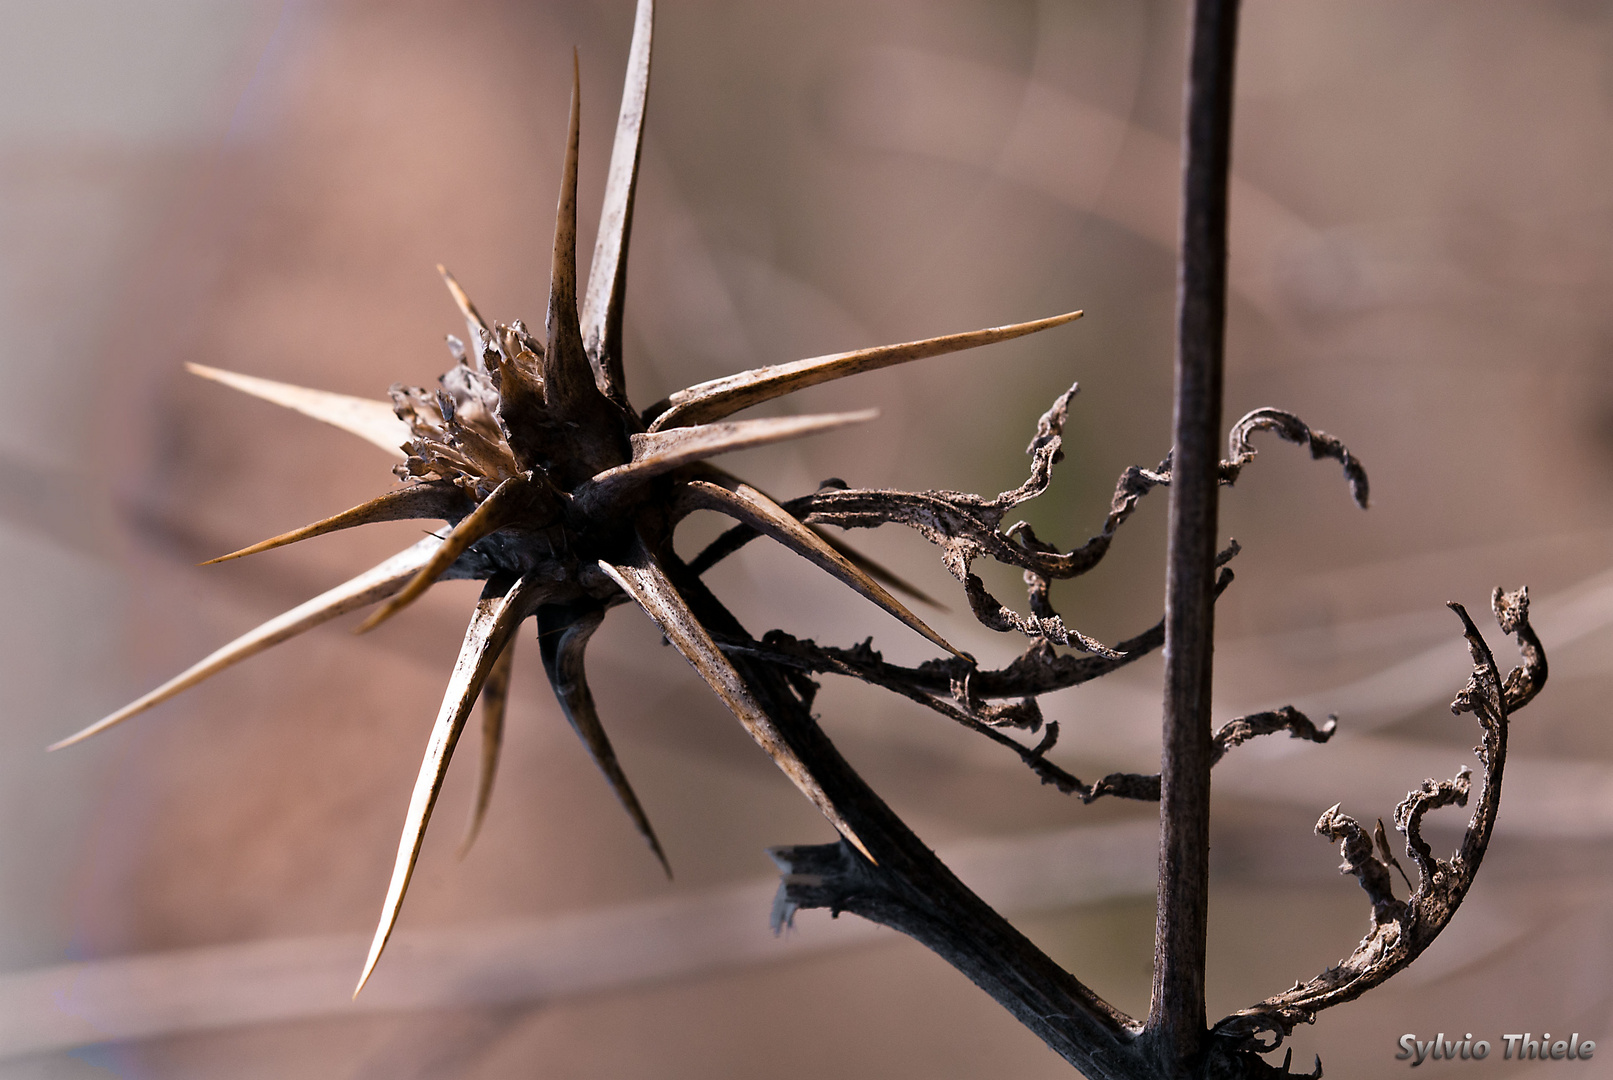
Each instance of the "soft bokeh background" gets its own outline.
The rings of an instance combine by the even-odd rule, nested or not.
[[[7,393],[1,435],[0,971],[371,929],[402,813],[475,587],[453,583],[363,640],[338,623],[281,648],[92,743],[46,757],[41,748],[157,683],[220,643],[410,542],[417,525],[378,526],[217,568],[194,562],[359,502],[391,483],[384,455],[346,435],[183,374],[185,360],[361,395],[435,378],[458,319],[432,267],[447,262],[490,317],[541,322],[573,44],[583,61],[583,233],[591,242],[631,24],[631,3],[6,0],[0,7],[0,349]],[[1224,530],[1245,545],[1219,616],[1218,714],[1301,703],[1342,713],[1339,741],[1289,754],[1249,747],[1218,782],[1210,1008],[1217,1016],[1311,975],[1347,952],[1366,926],[1366,902],[1310,826],[1331,802],[1369,821],[1420,780],[1469,762],[1474,729],[1442,706],[1466,675],[1459,651],[1380,677],[1454,638],[1448,598],[1482,611],[1492,584],[1531,585],[1552,684],[1515,725],[1516,786],[1471,901],[1445,939],[1402,979],[1296,1033],[1297,1062],[1319,1051],[1333,1076],[1368,1076],[1390,1066],[1401,1033],[1535,1031],[1613,1038],[1613,924],[1607,905],[1613,802],[1606,583],[1613,542],[1613,10],[1601,3],[1252,2],[1246,4],[1239,74],[1227,418],[1272,403],[1346,439],[1372,472],[1373,509],[1354,511],[1336,469],[1272,441],[1223,504]],[[880,407],[880,421],[844,435],[743,455],[733,467],[782,496],[821,480],[994,492],[1020,483],[1035,418],[1073,379],[1082,383],[1055,488],[1026,511],[1042,536],[1069,547],[1096,529],[1118,471],[1168,449],[1178,123],[1185,9],[1179,3],[860,0],[786,4],[679,0],[660,11],[627,316],[628,375],[636,402],[745,366],[1085,309],[1082,322],[1035,338],[822,387],[781,408]],[[787,937],[770,963],[575,997],[297,1020],[7,1058],[2,1077],[1059,1077],[1070,1071],[963,978],[905,940],[796,956]],[[461,863],[452,848],[470,794],[467,761],[450,781],[399,931],[545,917],[765,879],[768,844],[827,840],[831,833],[636,612],[614,613],[589,657],[604,716],[679,874],[668,886],[560,718],[529,646],[518,663],[505,761],[484,836]],[[1139,819],[1148,807],[1082,807],[927,713],[830,683],[820,701],[831,733],[928,841],[943,843]],[[919,641],[821,576],[757,545],[713,577],[749,624],[920,657]],[[1026,913],[1020,925],[1121,1008],[1146,1009],[1152,895]],[[1058,758],[1084,776],[1153,766],[1158,661],[1044,703],[1066,726]],[[1069,621],[1111,642],[1153,623],[1162,598],[1163,497],[1146,504],[1097,573],[1056,593]],[[854,539],[951,605],[932,620],[962,645],[1001,664],[1019,645],[979,630],[926,544],[890,530]],[[1524,1075],[1496,1056],[1467,1075]]]

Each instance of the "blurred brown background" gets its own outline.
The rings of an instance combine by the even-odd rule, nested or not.
[[[0,588],[5,599],[0,770],[0,967],[18,987],[53,964],[370,932],[410,788],[475,589],[451,583],[370,637],[319,629],[96,741],[47,758],[40,748],[142,692],[228,639],[410,543],[418,525],[377,526],[216,568],[192,563],[357,503],[391,483],[385,456],[346,435],[183,374],[184,360],[365,396],[437,376],[459,321],[432,267],[448,263],[489,317],[541,323],[573,44],[582,51],[582,228],[590,250],[631,25],[631,3],[12,0],[0,5],[0,356],[8,390],[0,440]],[[1340,713],[1341,737],[1328,748],[1248,747],[1218,771],[1210,1008],[1216,1017],[1309,976],[1348,952],[1367,924],[1365,899],[1310,826],[1332,802],[1370,822],[1422,779],[1470,764],[1474,730],[1443,707],[1466,673],[1446,599],[1483,611],[1492,585],[1531,585],[1552,684],[1516,722],[1501,826],[1472,897],[1442,942],[1398,981],[1296,1033],[1296,1063],[1319,1051],[1334,1077],[1392,1068],[1400,1034],[1473,1033],[1498,1049],[1463,1075],[1525,1075],[1497,1058],[1503,1031],[1613,1038],[1613,923],[1607,901],[1613,817],[1609,570],[1613,554],[1613,8],[1597,3],[1251,3],[1240,53],[1227,418],[1276,404],[1345,439],[1372,473],[1373,509],[1354,511],[1336,468],[1272,441],[1223,504],[1224,531],[1245,545],[1219,616],[1218,714],[1282,705]],[[836,383],[783,406],[807,412],[878,404],[877,424],[735,459],[733,467],[781,496],[821,480],[994,492],[1019,484],[1037,415],[1074,379],[1082,383],[1053,491],[1025,509],[1042,537],[1069,547],[1096,530],[1119,470],[1160,460],[1168,441],[1183,5],[970,0],[787,4],[676,0],[661,9],[631,264],[626,363],[635,402],[742,367],[1085,309],[1085,320],[1031,339]],[[912,944],[882,935],[841,950],[790,951],[842,928],[823,921],[754,964],[543,999],[355,1013],[192,1031],[181,1018],[134,1041],[40,1051],[1,1047],[0,1077],[1059,1077],[1070,1070],[964,979]],[[766,845],[827,840],[831,833],[636,611],[609,618],[589,658],[601,709],[679,876],[668,885],[560,718],[530,647],[519,657],[504,764],[483,838],[461,863],[452,852],[470,792],[475,735],[463,745],[402,917],[400,934],[582,913],[764,880]],[[942,844],[1146,819],[1149,807],[1081,806],[938,717],[830,682],[819,705],[830,731],[927,841]],[[757,544],[712,578],[747,623],[920,658],[919,641],[815,572]],[[1133,895],[1026,912],[1025,930],[1122,1009],[1146,1009],[1153,896]],[[1043,703],[1065,726],[1057,758],[1084,777],[1156,763],[1158,661]],[[1113,642],[1158,618],[1165,504],[1142,509],[1100,570],[1056,594],[1068,621]],[[927,544],[890,530],[853,539],[952,606],[925,616],[965,648],[1001,664],[1021,645],[979,630]],[[1463,814],[1430,833],[1449,849]]]

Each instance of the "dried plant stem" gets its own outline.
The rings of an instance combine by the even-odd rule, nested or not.
[[[1055,1051],[1088,1076],[1132,1080],[1153,1080],[1154,1073],[1134,1050],[1137,1025],[1057,964],[958,879],[849,765],[812,717],[809,703],[781,668],[738,651],[731,660],[794,754],[808,763],[831,800],[865,844],[874,861],[861,857],[847,842],[774,848],[770,853],[784,874],[774,915],[776,925],[788,920],[797,908],[827,908],[836,915],[845,911],[902,931],[928,947],[986,991]],[[730,641],[750,641],[750,635],[695,575],[668,553],[667,569],[698,620]]]
[[[1164,728],[1161,763],[1161,849],[1152,998],[1144,1037],[1165,1075],[1175,1075],[1200,1060],[1206,1037],[1205,978],[1210,788],[1212,741],[1210,721],[1219,453],[1226,288],[1228,182],[1238,0],[1195,0],[1193,15],[1184,146],[1185,162],[1175,384],[1173,481],[1170,489],[1166,611]]]

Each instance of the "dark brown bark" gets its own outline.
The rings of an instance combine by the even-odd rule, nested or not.
[[[795,753],[810,764],[817,779],[877,862],[869,863],[846,842],[775,848],[771,853],[783,873],[774,919],[777,925],[799,908],[824,907],[837,914],[844,911],[893,927],[922,942],[983,989],[1088,1078],[1155,1080],[1157,1074],[1135,1048],[1139,1027],[1051,959],[962,883],[850,767],[817,724],[799,690],[777,666],[740,654],[732,660]],[[732,640],[748,640],[747,632],[696,576],[666,551],[667,571],[702,624]]]
[[[1164,1075],[1186,1075],[1202,1057],[1207,1030],[1204,989],[1206,946],[1211,740],[1210,714],[1214,621],[1214,582],[1226,292],[1227,224],[1237,0],[1196,0],[1193,14],[1184,147],[1184,186],[1175,386],[1173,474],[1167,568],[1164,729],[1161,762],[1161,845],[1153,987],[1145,1038]]]

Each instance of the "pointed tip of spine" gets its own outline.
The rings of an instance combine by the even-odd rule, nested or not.
[[[370,977],[373,972],[375,963],[378,958],[378,954],[369,959],[351,995],[350,1000],[356,1000],[359,995],[365,987]]]
[[[404,605],[394,604],[390,602],[370,615],[352,631],[354,636],[361,636],[375,629],[395,615]]]
[[[843,822],[837,822],[838,829],[848,842],[852,844],[858,851],[871,865],[879,866],[878,861],[852,829]]]
[[[144,711],[157,702],[144,703],[145,699],[141,699],[136,702],[117,711],[66,737],[51,744],[45,748],[47,753],[65,749],[84,741]]]
[[[487,325],[466,293],[452,273],[443,264],[437,263],[436,267],[459,310],[468,323],[474,323],[487,332]]]
[[[134,703],[116,711],[74,733],[47,746],[45,752],[50,753],[70,747],[86,740],[144,711],[156,702],[145,703],[147,699],[139,699]]]
[[[145,711],[158,702],[150,700],[152,694],[147,696],[110,714],[74,733],[47,746],[45,752],[50,753],[73,746],[119,724],[128,719]]]

